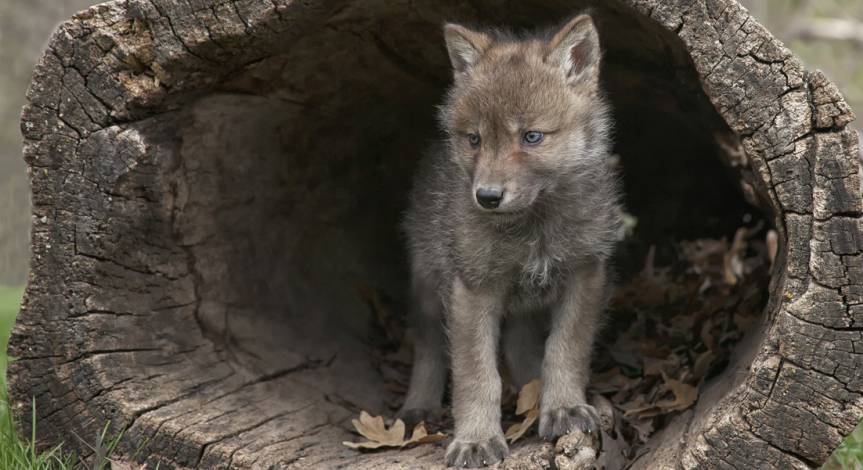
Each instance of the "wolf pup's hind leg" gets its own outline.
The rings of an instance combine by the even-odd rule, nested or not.
[[[410,427],[428,418],[440,409],[445,387],[448,366],[444,328],[443,306],[436,290],[436,283],[425,274],[414,272],[411,293],[411,320],[415,334],[414,357],[408,394],[398,416]]]

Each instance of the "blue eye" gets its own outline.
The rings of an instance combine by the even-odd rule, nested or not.
[[[468,135],[468,141],[471,147],[474,148],[478,148],[481,142],[480,134],[472,133]]]
[[[544,133],[539,131],[529,131],[524,134],[522,139],[523,143],[530,145],[535,145],[541,142],[544,138]]]

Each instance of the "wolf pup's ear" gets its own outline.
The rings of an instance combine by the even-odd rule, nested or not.
[[[457,79],[463,74],[466,74],[479,60],[487,48],[491,45],[492,41],[491,37],[485,33],[473,31],[457,24],[449,23],[444,25],[444,36],[448,53]]]
[[[546,60],[561,67],[567,78],[568,83],[572,85],[579,82],[587,82],[594,84],[598,82],[601,53],[598,33],[590,16],[586,15],[580,15],[570,21],[553,36],[548,45]]]

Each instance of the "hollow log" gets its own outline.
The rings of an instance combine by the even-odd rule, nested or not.
[[[761,321],[739,344],[729,365],[706,385],[696,406],[675,416],[634,458],[633,468],[808,468],[820,465],[863,416],[863,244],[857,135],[847,126],[854,116],[835,86],[821,72],[811,72],[734,0],[536,0],[501,3],[483,0],[255,1],[125,0],[92,7],[59,26],[36,69],[21,122],[32,183],[32,265],[24,303],[10,342],[9,386],[13,408],[28,436],[30,402],[35,399],[39,443],[93,453],[84,443],[109,421],[127,449],[146,441],[142,458],[163,468],[435,468],[443,463],[443,448],[431,444],[398,451],[360,453],[343,446],[358,409],[384,413],[399,395],[385,387],[385,375],[366,340],[381,331],[370,319],[368,298],[401,312],[406,304],[405,257],[398,224],[417,159],[436,134],[435,108],[451,77],[439,27],[445,21],[531,27],[558,23],[589,6],[596,20],[605,50],[603,76],[617,123],[615,151],[621,156],[629,210],[640,220],[635,236],[646,242],[726,232],[747,211],[758,211],[779,232],[779,248]],[[537,441],[528,439],[506,464],[515,469],[550,465]]]

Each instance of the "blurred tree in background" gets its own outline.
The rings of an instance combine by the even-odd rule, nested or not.
[[[32,70],[56,24],[78,11],[98,2],[93,0],[0,0],[0,111],[0,284],[19,285],[25,281],[28,257],[30,213],[27,177],[22,159],[19,115]],[[770,30],[788,45],[809,67],[822,69],[837,83],[854,109],[863,113],[863,37],[863,0],[742,0],[743,4]],[[854,124],[860,129],[860,122]]]
[[[863,0],[743,0],[741,1],[762,24],[789,47],[797,56],[801,58],[809,69],[820,69],[835,82],[859,117],[863,118],[863,47]],[[853,124],[858,130],[863,128],[859,120]]]
[[[19,113],[25,101],[24,96],[34,66],[41,54],[51,33],[58,23],[68,18],[76,12],[99,2],[95,0],[0,0],[0,78],[0,285],[21,285],[26,277],[29,254],[29,232],[30,218],[29,185],[23,160],[21,146],[22,139],[19,127]]]

